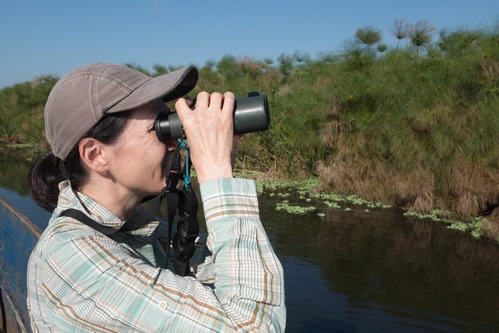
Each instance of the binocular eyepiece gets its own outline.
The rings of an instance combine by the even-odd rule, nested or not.
[[[263,131],[267,130],[270,125],[270,117],[267,99],[266,95],[255,92],[250,92],[248,96],[236,98],[234,110],[234,134],[239,135],[247,133]],[[154,124],[155,130],[158,137],[161,141],[166,142],[169,138],[176,139],[185,137],[183,127],[176,112],[172,113],[159,115]]]

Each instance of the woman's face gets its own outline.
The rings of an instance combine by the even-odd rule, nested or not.
[[[159,140],[154,129],[154,122],[160,112],[168,112],[168,109],[164,102],[157,100],[132,111],[129,119],[122,134],[118,138],[117,142],[107,147],[109,154],[109,171],[115,182],[118,186],[135,194],[142,197],[152,195],[157,195],[165,185],[165,169],[168,164],[171,153],[175,146],[175,142],[171,140],[165,144]]]

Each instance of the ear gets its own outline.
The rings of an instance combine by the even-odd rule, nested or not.
[[[90,169],[95,171],[100,174],[104,173],[108,171],[108,165],[105,152],[103,148],[103,144],[99,141],[93,138],[83,138],[78,145],[80,157],[83,163]]]

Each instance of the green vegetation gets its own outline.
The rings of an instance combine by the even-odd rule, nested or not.
[[[342,209],[346,211],[352,211],[351,206],[354,205],[364,207],[366,212],[370,209],[383,208],[391,208],[391,206],[378,202],[373,202],[365,200],[353,194],[347,195],[340,195],[332,193],[320,192],[316,190],[320,183],[320,178],[310,178],[304,180],[298,181],[263,179],[257,180],[258,189],[260,193],[267,192],[270,197],[276,197],[283,200],[276,203],[276,210],[300,215],[315,211],[320,207],[313,206],[316,204],[323,207],[337,209]],[[319,216],[324,216],[324,213],[318,213]],[[291,204],[289,198],[294,198]]]
[[[200,68],[200,80],[196,91],[230,90],[239,96],[256,90],[268,95],[271,111],[272,123],[270,131],[249,135],[241,140],[239,159],[236,165],[241,172],[253,171],[257,175],[290,179],[306,179],[313,176],[320,178],[317,186],[322,193],[332,191],[346,196],[354,194],[368,202],[380,202],[422,213],[438,210],[452,212],[453,217],[476,216],[492,212],[499,202],[499,148],[499,29],[441,31],[438,40],[433,42],[435,29],[424,21],[411,25],[397,20],[392,31],[396,47],[387,47],[379,29],[369,26],[359,29],[340,54],[323,54],[314,59],[305,54],[282,55],[276,60],[238,59],[229,55],[217,62],[210,61]],[[0,140],[2,144],[31,144],[39,150],[47,149],[43,133],[43,105],[50,90],[57,78],[43,77],[30,82],[16,85],[0,91]],[[127,64],[152,76],[165,73],[175,68],[156,65],[152,73],[137,65]],[[499,225],[497,207],[490,220]],[[333,206],[339,202],[326,199]]]
[[[9,146],[13,148],[25,147],[27,146],[41,149],[46,147],[44,133],[43,108],[49,93],[53,86],[57,82],[57,78],[50,76],[45,76],[36,79],[30,82],[19,84],[4,89],[0,91],[0,143],[4,146]]]

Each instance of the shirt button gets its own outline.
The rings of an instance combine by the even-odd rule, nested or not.
[[[159,306],[164,312],[167,309],[168,305],[166,301],[161,301],[159,302]]]

